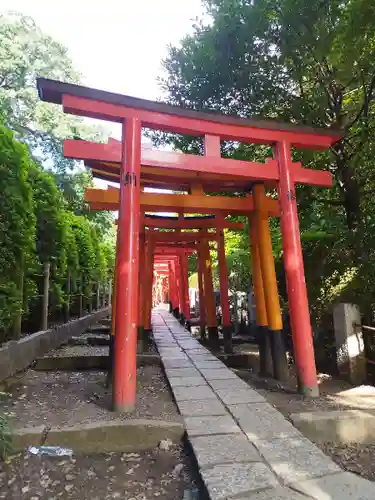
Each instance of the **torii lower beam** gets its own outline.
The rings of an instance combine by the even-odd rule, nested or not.
[[[142,192],[140,198],[141,209],[145,212],[163,212],[204,213],[216,213],[242,215],[246,215],[254,210],[254,205],[252,197],[240,198],[224,196],[191,195],[148,193]],[[87,188],[85,191],[85,201],[88,202],[92,210],[118,210],[119,204],[119,189],[113,189],[105,190],[101,189]],[[267,198],[267,208],[269,216],[279,216],[280,212],[277,200]]]

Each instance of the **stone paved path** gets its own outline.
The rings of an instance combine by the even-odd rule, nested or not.
[[[318,500],[375,500],[375,483],[344,471],[303,435],[256,391],[250,387],[198,342],[165,310],[160,309],[153,312],[153,330],[155,341],[163,363],[166,375],[185,423],[187,435],[196,456],[201,476],[212,500],[304,500],[308,498]]]

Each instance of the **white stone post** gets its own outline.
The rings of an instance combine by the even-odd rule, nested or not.
[[[364,350],[364,346],[360,312],[358,306],[348,303],[340,303],[335,306],[333,312],[334,329],[337,353],[337,362],[339,373],[344,376],[352,383],[358,385],[366,382],[366,362]]]

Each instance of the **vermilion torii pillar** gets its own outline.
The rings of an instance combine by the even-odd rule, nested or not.
[[[220,291],[220,301],[222,312],[222,322],[224,345],[224,353],[233,353],[232,340],[232,330],[230,318],[229,295],[229,289],[228,272],[225,251],[225,247],[224,230],[218,227],[217,233],[218,256]],[[222,216],[218,216],[219,220],[222,220]]]
[[[284,261],[291,323],[299,390],[307,396],[315,397],[319,395],[319,391],[317,383],[313,341],[304,271],[303,260],[297,211],[295,188],[295,184],[290,167],[292,162],[290,141],[277,141],[275,153],[280,174],[280,179],[278,185],[278,191],[281,214],[280,222],[281,226],[284,256]]]
[[[141,121],[136,118],[129,118],[123,122],[122,154],[118,232],[119,242],[118,246],[116,294],[116,328],[114,358],[113,402],[116,411],[129,412],[134,409],[136,394],[136,359],[137,341],[138,299],[139,247],[140,207]]]

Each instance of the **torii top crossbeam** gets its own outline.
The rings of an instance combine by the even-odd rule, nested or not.
[[[99,90],[77,85],[47,79],[39,78],[37,84],[40,98],[45,101],[63,105],[65,112],[109,121],[122,122],[126,119],[135,117],[140,119],[143,127],[184,134],[200,136],[207,135],[213,135],[220,136],[222,140],[235,140],[249,143],[270,144],[280,141],[285,141],[295,147],[306,148],[326,149],[343,136],[342,132],[331,129],[320,129],[309,127],[292,125],[270,120],[263,120],[247,119],[210,113],[204,113],[165,104]]]

